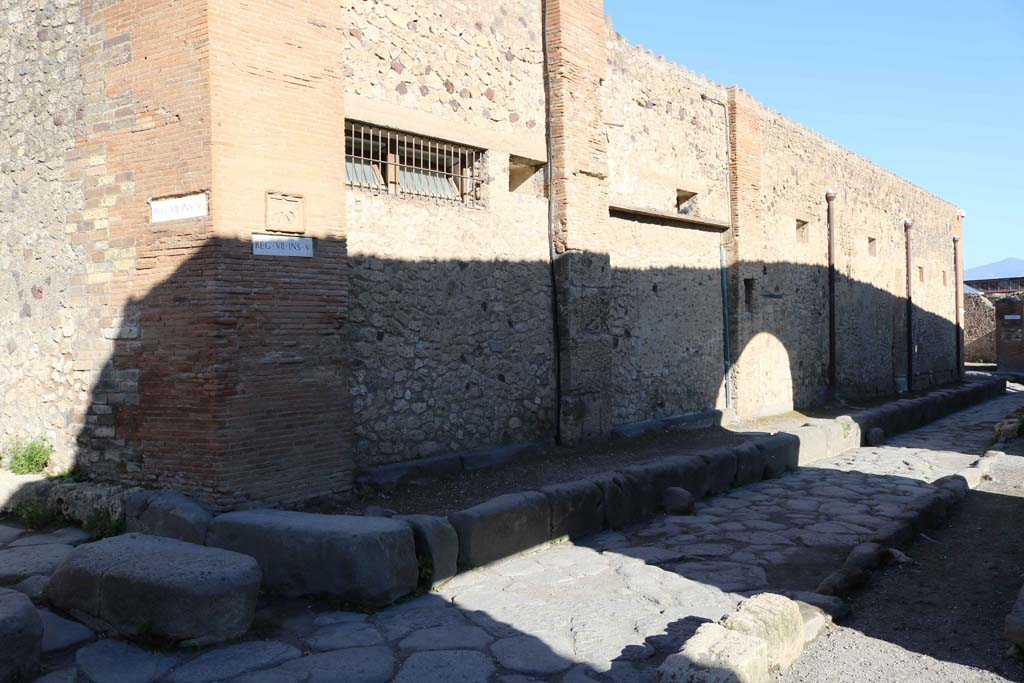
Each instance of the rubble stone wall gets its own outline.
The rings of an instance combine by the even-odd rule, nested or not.
[[[995,306],[993,302],[983,294],[975,293],[966,293],[964,297],[965,310],[963,324],[964,328],[965,362],[996,363],[996,329]]]
[[[79,343],[103,343],[92,335],[89,311],[75,305],[90,261],[88,252],[74,240],[75,215],[82,213],[85,201],[82,181],[68,179],[69,157],[84,126],[86,80],[80,68],[89,30],[81,0],[55,0],[46,4],[3,0],[0,4],[0,245],[0,345],[6,361],[0,366],[0,451],[21,439],[45,438],[56,448],[56,466],[65,467],[73,461],[80,409],[95,376],[76,367],[76,349]]]

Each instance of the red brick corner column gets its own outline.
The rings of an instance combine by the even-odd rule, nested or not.
[[[68,220],[73,243],[89,255],[90,271],[76,278],[73,302],[89,310],[97,322],[75,355],[75,370],[89,376],[92,390],[80,410],[77,464],[91,476],[182,489],[221,508],[282,502],[345,490],[351,483],[350,412],[341,327],[346,301],[347,262],[344,215],[343,87],[337,6],[323,0],[259,6],[232,0],[129,0],[92,6],[86,16],[94,42],[83,65],[87,93],[82,136],[75,145],[69,180],[83,184],[87,211]]]
[[[555,269],[559,342],[559,440],[567,445],[608,435],[612,427],[608,383],[612,347],[608,319],[610,301],[611,269],[608,255],[587,250],[592,236],[601,234],[608,220],[608,164],[604,121],[598,91],[605,72],[605,22],[602,0],[548,0],[545,4],[545,40],[547,64],[549,159],[551,178],[551,239]]]

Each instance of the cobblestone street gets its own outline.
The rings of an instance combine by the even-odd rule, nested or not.
[[[267,603],[260,610],[254,630],[262,640],[215,648],[198,656],[170,652],[153,654],[109,640],[95,641],[87,628],[45,611],[47,683],[76,680],[76,669],[97,683],[124,680],[126,665],[140,668],[139,681],[308,681],[316,683],[471,681],[579,683],[652,681],[658,665],[704,622],[718,619],[735,608],[744,593],[761,591],[812,592],[829,573],[840,567],[851,549],[881,527],[905,514],[911,503],[932,489],[927,483],[972,464],[990,443],[993,424],[1024,403],[1024,392],[1011,390],[1004,396],[895,438],[883,447],[855,449],[776,479],[749,485],[698,503],[692,516],[660,516],[618,532],[605,532],[575,542],[555,543],[457,576],[438,591],[371,615],[325,609],[324,605],[287,601]],[[48,535],[23,534],[9,526],[8,546],[65,552],[81,539],[68,530]]]

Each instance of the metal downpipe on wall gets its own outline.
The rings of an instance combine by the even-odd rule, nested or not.
[[[561,443],[561,344],[559,326],[559,304],[554,225],[554,164],[551,122],[552,116],[551,90],[549,69],[550,55],[548,47],[548,33],[547,0],[542,0],[541,7],[542,35],[542,52],[545,100],[545,138],[547,161],[545,170],[548,202],[547,221],[549,248],[549,266],[552,291],[551,297],[554,351],[555,395],[554,426],[556,443]]]
[[[834,214],[834,201],[837,195],[834,191],[828,190],[825,195],[827,207],[828,257],[828,279],[829,351],[828,372],[829,392],[834,395],[837,389],[837,349],[836,294],[835,243],[835,234],[836,230]]]
[[[913,319],[912,286],[912,248],[911,236],[913,223],[910,219],[904,220],[906,260],[906,307],[907,377],[907,391],[913,391],[914,362]]]
[[[729,320],[730,314],[728,284],[727,262],[725,250],[725,233],[720,238],[719,250],[720,261],[721,294],[723,318],[723,359],[724,363],[726,408],[733,409],[731,342],[730,338],[731,332]],[[725,129],[726,157],[726,174],[728,180],[730,172],[731,148],[731,126],[728,108],[727,104],[702,93],[701,97],[703,101],[708,101],[721,106],[723,110]],[[734,231],[732,188],[728,186],[727,191],[729,211],[729,233]]]
[[[958,379],[962,378],[963,374],[962,341],[963,330],[962,329],[961,308],[960,299],[962,286],[960,282],[959,267],[959,247],[960,237],[956,235],[952,236],[953,248],[954,302],[955,314],[955,327],[954,332],[955,354],[955,360],[954,377]]]

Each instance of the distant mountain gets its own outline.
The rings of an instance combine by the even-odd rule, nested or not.
[[[968,281],[973,280],[1024,277],[1024,259],[1016,258],[1007,258],[997,262],[972,268],[965,270],[964,279]]]

